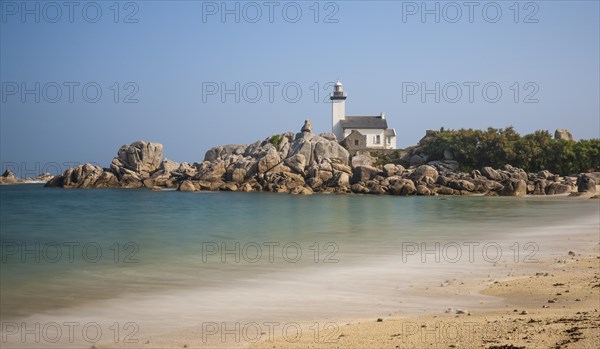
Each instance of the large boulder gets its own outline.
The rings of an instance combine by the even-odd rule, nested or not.
[[[196,176],[198,171],[196,167],[191,165],[187,162],[182,162],[179,166],[175,171],[175,172],[185,176],[188,177],[192,177]]]
[[[231,155],[241,155],[245,153],[248,146],[247,145],[230,144],[211,148],[205,154],[204,161],[212,161],[220,159],[224,159]]]
[[[343,147],[334,141],[330,141],[320,137],[314,137],[318,139],[317,143],[313,143],[314,139],[310,141],[314,144],[314,159],[320,162],[323,159],[336,159],[340,160],[344,164],[348,164],[349,158],[349,152]]]
[[[596,193],[596,182],[595,178],[596,177],[591,174],[585,173],[579,176],[577,180],[577,184],[578,192]]]
[[[288,158],[292,157],[298,154],[302,155],[308,163],[311,163],[313,158],[312,155],[313,153],[312,148],[312,144],[308,141],[304,139],[299,139],[292,142],[290,146],[290,150],[288,154]]]
[[[110,184],[116,184],[112,177],[108,176],[103,176],[103,169],[97,166],[87,163],[86,164],[67,169],[60,175],[55,177],[44,186],[49,187],[78,188],[91,188],[96,187],[96,182],[102,177],[104,181],[101,186],[107,186]]]
[[[384,176],[389,177],[393,176],[397,174],[402,174],[405,170],[403,166],[399,165],[391,164],[385,164],[383,167],[383,172]]]
[[[157,170],[162,160],[163,148],[162,144],[142,141],[138,141],[128,145],[123,145],[119,150],[117,155],[113,160],[110,167],[119,174],[123,174],[123,169],[129,170],[141,175],[143,177],[148,177]]]
[[[280,137],[282,137],[278,147],[277,148],[280,154],[281,159],[282,158],[287,158],[288,155],[290,150],[292,137],[291,133],[290,135],[289,135],[285,134]]]
[[[378,181],[374,180],[370,180],[365,183],[368,194],[378,195],[382,195],[386,193],[387,192],[386,188],[378,183]]]
[[[482,177],[468,181],[474,184],[475,184],[477,192],[484,193],[497,192],[503,190],[503,185],[498,182],[486,179]]]
[[[504,166],[504,170],[499,173],[502,173],[500,174],[509,178],[520,180],[527,180],[528,178],[528,174],[522,169],[521,169],[508,164]]]
[[[179,187],[178,190],[184,192],[193,192],[198,190],[191,180],[186,180],[182,182]]]
[[[506,196],[522,196],[526,195],[527,185],[525,181],[517,179],[510,178],[503,182],[504,188],[501,192],[501,195]]]
[[[572,135],[570,131],[566,129],[556,129],[554,134],[554,138],[558,140],[563,140],[572,141],[574,140]]]
[[[265,155],[258,160],[258,173],[264,173],[272,169],[280,163],[281,161],[280,155],[274,146],[270,145]]]
[[[454,189],[462,191],[474,192],[477,188],[475,184],[469,181],[465,180],[451,180],[448,182],[448,186]]]
[[[233,168],[227,170],[226,175],[226,180],[229,182],[241,183],[244,182],[245,178],[246,178],[247,170],[244,168],[233,167]]]
[[[455,195],[456,191],[453,189],[448,187],[442,186],[437,188],[436,189],[436,193],[440,195]]]
[[[534,188],[531,194],[536,195],[545,195],[546,193],[546,189],[548,186],[548,182],[546,179],[540,178],[542,179],[536,179],[533,183]]]
[[[426,196],[431,195],[431,190],[426,186],[421,184],[417,186],[417,190],[416,194],[422,196]]]
[[[349,188],[350,186],[350,176],[348,173],[344,172],[336,172],[332,179],[329,181],[332,185],[332,186],[340,188],[345,187]]]
[[[442,161],[432,161],[428,163],[428,165],[435,167],[438,172],[443,173],[456,172],[459,168],[459,164],[457,161],[451,160],[446,160]]]
[[[197,179],[211,182],[220,181],[226,173],[226,163],[222,160],[216,160],[218,161],[210,162],[206,161],[198,166],[198,174],[196,175]]]
[[[380,170],[376,168],[369,166],[358,166],[353,169],[352,183],[363,182],[364,182],[371,179],[377,175],[380,174]]]
[[[14,184],[18,182],[17,178],[14,175],[11,171],[7,170],[0,176],[0,184]]]
[[[108,171],[103,171],[99,178],[98,178],[94,184],[94,187],[99,188],[113,188],[120,187],[120,184],[118,179],[112,172]]]
[[[429,165],[422,165],[418,167],[417,167],[414,172],[410,175],[410,177],[413,181],[418,182],[422,180],[426,177],[432,178],[430,179],[435,182],[437,180],[438,176],[439,175],[437,169]]]
[[[413,195],[417,193],[417,189],[413,181],[408,179],[400,179],[398,180],[394,180],[390,182],[389,190],[391,194],[404,196]]]
[[[346,164],[333,160],[331,163],[331,165],[333,172],[337,172],[337,171],[342,172],[349,173],[347,174],[352,174],[353,172],[351,168],[351,167]]]
[[[365,183],[359,182],[361,183],[356,183],[352,185],[351,186],[351,190],[353,193],[360,194],[367,194],[369,193],[369,189],[364,185],[363,184]]]
[[[160,164],[158,168],[159,171],[163,171],[166,173],[168,173],[176,171],[180,166],[180,164],[171,160],[167,159],[164,159]]]
[[[299,173],[303,173],[305,172],[305,168],[307,164],[306,158],[303,154],[299,153],[285,159],[284,163],[293,170]]]
[[[301,132],[305,132],[312,133],[313,127],[311,121],[307,119],[301,129]]]
[[[499,172],[494,169],[490,167],[483,167],[480,172],[484,176],[488,179],[490,180],[497,181],[501,181],[505,179],[506,179],[504,175],[503,177]]]
[[[163,146],[161,144],[142,141],[138,141],[128,145],[123,145],[119,150],[116,157],[112,161],[109,169],[104,169],[88,163],[68,169],[61,174],[48,181],[45,186],[50,187],[77,188],[111,188],[115,187],[132,188],[138,188],[146,185],[152,187],[158,182],[165,187],[170,175],[170,172],[177,169],[180,165],[169,160],[162,161]],[[150,177],[154,172],[160,172],[158,176]]]
[[[319,136],[326,139],[330,141],[333,141],[338,142],[338,140],[334,133],[330,132],[323,132],[325,133],[321,133]]]
[[[363,166],[373,166],[373,159],[371,156],[367,155],[356,155],[354,156],[353,156],[351,161],[352,167]]]
[[[546,194],[549,195],[554,195],[570,193],[572,191],[572,187],[569,185],[556,182],[552,182],[547,186],[546,190]]]
[[[119,181],[121,187],[126,188],[138,188],[143,186],[143,182],[144,178],[139,176],[139,174],[132,171],[126,170],[126,172],[122,174],[121,175]]]

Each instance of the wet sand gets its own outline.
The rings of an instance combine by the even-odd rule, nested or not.
[[[563,255],[531,265],[518,266],[504,278],[469,278],[448,280],[437,287],[423,287],[414,291],[435,299],[443,298],[450,305],[459,297],[482,294],[489,297],[489,303],[473,296],[472,308],[449,308],[437,314],[398,316],[390,312],[390,316],[357,320],[332,318],[311,322],[278,322],[271,334],[263,323],[258,324],[263,331],[259,334],[250,326],[236,330],[233,324],[224,325],[230,331],[223,334],[221,328],[189,329],[143,339],[136,345],[122,345],[118,347],[153,348],[285,348],[289,349],[304,348],[465,348],[504,349],[529,348],[600,348],[600,259],[598,242],[591,242],[587,251],[571,251],[567,249]],[[244,340],[260,336],[259,342]],[[283,328],[287,326],[287,335],[283,335]]]
[[[483,304],[474,305],[474,309],[448,309],[445,313],[436,315],[382,318],[346,323],[337,328],[321,331],[318,339],[314,336],[305,336],[298,341],[290,341],[283,337],[256,343],[252,348],[487,348],[600,348],[600,259],[597,245],[585,253],[565,253],[564,257],[536,264],[534,273],[529,269],[520,275],[494,280],[453,280],[436,290],[430,289],[422,291],[441,296],[446,293],[450,304],[452,295],[476,292],[502,298],[502,306],[487,307]]]

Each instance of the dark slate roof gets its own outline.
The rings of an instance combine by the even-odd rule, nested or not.
[[[347,129],[361,128],[364,129],[386,129],[388,128],[386,119],[382,119],[381,116],[346,116],[345,120],[341,120],[341,124],[342,128]]]
[[[395,129],[391,128],[393,129],[386,129],[385,132],[385,136],[396,136],[396,134]]]

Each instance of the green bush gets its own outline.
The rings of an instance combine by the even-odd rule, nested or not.
[[[269,142],[277,149],[279,149],[279,147],[283,139],[283,135],[279,134],[278,134],[270,137]]]
[[[463,169],[469,170],[489,166],[496,168],[500,168],[507,164],[518,167],[530,172],[536,172],[540,170],[548,170],[553,173],[564,175],[591,171],[600,169],[600,139],[574,141],[558,140],[554,139],[548,131],[536,131],[521,137],[511,126],[503,129],[488,128],[487,130],[478,130],[468,129],[429,131],[424,139],[420,142],[423,152],[429,155],[430,160],[443,160],[444,150],[450,150]]]

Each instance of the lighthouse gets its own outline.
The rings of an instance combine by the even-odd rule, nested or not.
[[[334,92],[331,94],[330,99],[332,102],[332,131],[335,135],[339,141],[344,140],[344,131],[342,126],[342,122],[345,118],[345,101],[347,97],[343,91],[343,87],[342,83],[338,80],[334,86]]]
[[[330,96],[332,104],[332,131],[340,144],[353,153],[359,151],[373,149],[396,149],[396,133],[394,128],[388,128],[387,118],[384,112],[378,115],[362,116],[346,116],[345,103],[347,97],[343,90],[342,82],[338,81],[334,84],[334,89]]]

